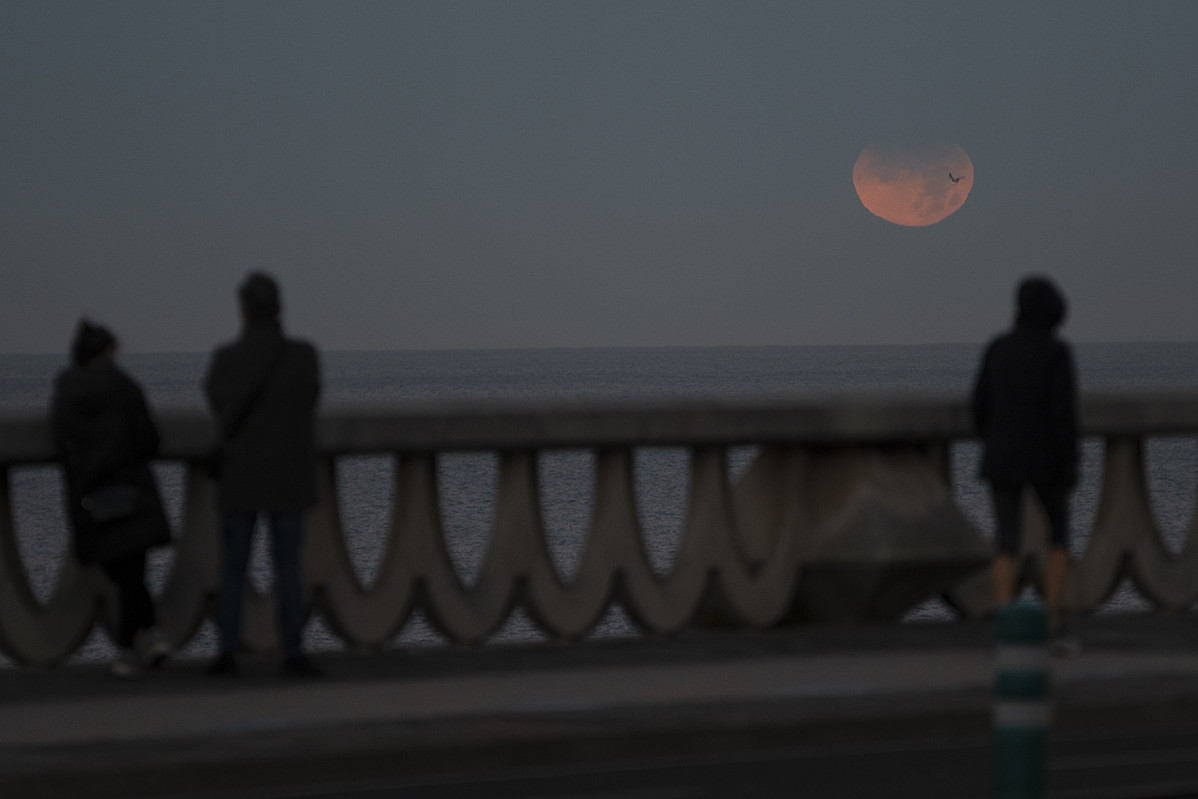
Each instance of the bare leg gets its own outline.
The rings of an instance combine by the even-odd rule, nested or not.
[[[1066,580],[1067,580],[1070,561],[1069,551],[1062,547],[1052,547],[1049,553],[1045,583],[1045,602],[1048,607],[1050,632],[1056,631],[1062,622]]]
[[[1004,553],[999,553],[994,560],[992,570],[992,576],[995,604],[995,608],[1000,608],[1010,603],[1014,596],[1016,573],[1016,560],[1014,556]]]

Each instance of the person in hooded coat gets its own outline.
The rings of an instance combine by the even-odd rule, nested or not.
[[[292,676],[319,676],[320,671],[302,652],[303,597],[301,563],[304,513],[317,503],[315,436],[315,413],[320,389],[318,355],[311,343],[285,337],[280,321],[281,307],[277,283],[268,274],[251,273],[239,287],[238,296],[243,325],[240,338],[214,351],[204,382],[204,392],[224,443],[218,480],[222,527],[223,559],[217,609],[221,653],[206,671],[211,676],[233,675],[240,671],[235,657],[240,647],[242,594],[254,530],[259,516],[265,517],[270,531],[278,600],[278,625],[282,646],[282,674]]]
[[[992,341],[986,349],[972,394],[972,414],[984,447],[980,474],[991,486],[997,526],[996,555],[993,567],[993,591],[998,607],[1011,602],[1014,596],[1021,526],[1020,499],[1025,487],[1030,487],[1039,499],[1049,523],[1050,551],[1044,590],[1053,636],[1060,636],[1063,623],[1063,601],[1068,568],[1069,492],[1076,483],[1078,466],[1077,399],[1074,361],[1070,346],[1055,335],[1066,316],[1065,297],[1047,277],[1030,277],[1022,281],[1017,290],[1017,317],[1013,329]]]
[[[57,455],[64,469],[68,519],[72,528],[75,555],[82,564],[97,564],[116,586],[119,604],[117,644],[124,650],[112,670],[120,676],[130,676],[143,667],[159,664],[169,651],[169,643],[157,628],[153,601],[145,583],[146,550],[170,543],[171,535],[150,464],[159,447],[159,435],[140,387],[115,364],[116,339],[107,329],[81,319],[72,343],[71,366],[56,377],[51,404],[51,424]]]

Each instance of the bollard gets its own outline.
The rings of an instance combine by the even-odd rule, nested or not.
[[[1043,796],[1046,759],[1046,741],[1049,718],[1047,630],[1046,614],[1043,605],[1036,601],[1021,601],[1010,604],[998,611],[996,618],[997,657],[994,719],[996,768],[996,798],[1001,799],[1038,799]]]

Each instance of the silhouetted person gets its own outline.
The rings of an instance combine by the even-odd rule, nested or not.
[[[985,353],[971,399],[975,423],[984,444],[981,474],[991,485],[997,525],[997,552],[993,567],[993,586],[996,603],[1001,607],[1012,600],[1016,586],[1021,525],[1020,502],[1024,486],[1033,489],[1048,519],[1050,550],[1043,595],[1049,612],[1050,631],[1059,646],[1072,646],[1063,636],[1063,601],[1069,562],[1069,492],[1076,482],[1078,458],[1075,367],[1070,346],[1055,335],[1066,316],[1066,299],[1046,277],[1029,277],[1020,284],[1017,294],[1017,316],[1013,330],[991,341]]]
[[[51,408],[52,429],[58,457],[64,469],[68,512],[76,555],[82,564],[97,564],[116,586],[119,604],[117,643],[123,650],[112,671],[121,676],[132,676],[142,668],[159,665],[169,652],[169,643],[156,627],[153,600],[145,584],[146,550],[170,542],[171,534],[150,465],[159,445],[159,435],[140,387],[114,363],[118,342],[107,329],[81,320],[71,346],[71,365],[56,377]]]
[[[302,652],[302,593],[300,552],[303,536],[303,513],[317,502],[314,417],[319,391],[318,355],[311,344],[285,338],[280,321],[281,308],[277,283],[265,274],[253,273],[241,284],[238,295],[243,328],[239,340],[215,350],[203,387],[224,443],[219,472],[219,502],[223,517],[223,561],[218,601],[220,656],[207,670],[212,676],[238,673],[235,655],[240,647],[242,593],[254,529],[259,516],[264,517],[270,530],[278,603],[278,622],[283,654],[282,672],[286,675],[312,676],[320,673]]]

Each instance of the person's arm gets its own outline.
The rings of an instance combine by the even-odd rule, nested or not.
[[[1051,373],[1046,406],[1046,414],[1053,439],[1054,451],[1070,486],[1076,483],[1078,462],[1077,394],[1075,369],[1072,353],[1069,347],[1062,344]]]
[[[65,463],[68,456],[68,424],[66,407],[61,388],[61,380],[56,380],[50,404],[50,414],[51,430],[57,458],[60,462]]]
[[[131,453],[137,460],[151,460],[157,455],[160,444],[160,435],[150,411],[144,394],[138,385],[130,379],[127,390],[128,394],[126,412],[129,429]]]
[[[304,371],[306,379],[304,389],[305,397],[310,406],[314,408],[318,401],[321,389],[320,381],[319,362],[317,351],[311,345],[305,344],[304,349],[305,367]]]
[[[227,436],[235,420],[237,411],[244,399],[245,388],[234,372],[231,355],[227,350],[222,349],[215,352],[210,362],[203,384],[203,391],[209,408],[223,436]]]
[[[983,357],[982,365],[976,378],[971,397],[971,411],[976,432],[984,436],[990,420],[991,386],[991,350],[987,349]]]

